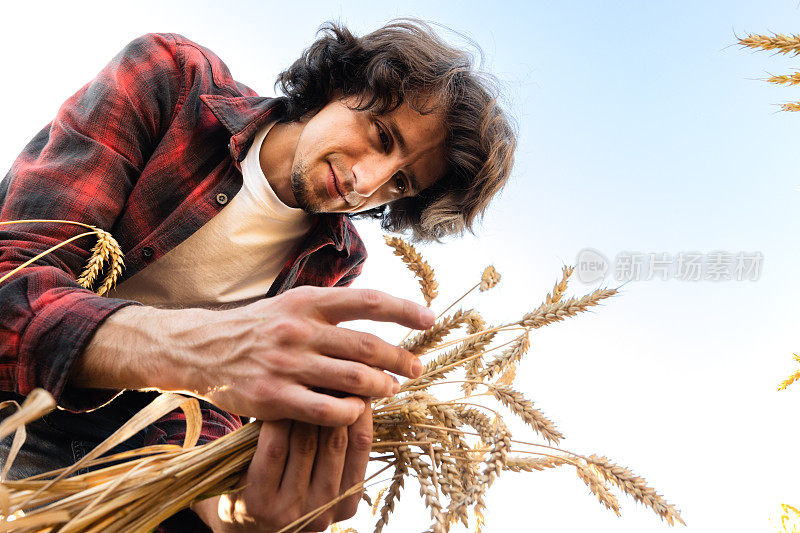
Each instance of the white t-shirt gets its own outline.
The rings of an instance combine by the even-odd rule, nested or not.
[[[147,305],[163,307],[208,307],[242,301],[264,296],[281,270],[289,255],[311,228],[315,218],[301,209],[288,207],[275,194],[261,169],[259,151],[274,122],[258,132],[242,163],[243,187],[217,215],[178,246],[118,286],[109,296],[137,301]]]

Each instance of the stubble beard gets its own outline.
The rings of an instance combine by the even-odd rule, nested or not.
[[[291,170],[290,182],[291,188],[296,201],[301,209],[310,214],[316,215],[322,212],[321,208],[319,204],[314,204],[310,190],[309,180],[305,177],[307,174],[307,167],[302,162]]]

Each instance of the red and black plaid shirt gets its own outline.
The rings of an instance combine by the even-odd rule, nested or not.
[[[280,118],[282,100],[259,97],[248,87],[234,80],[225,64],[214,53],[176,34],[148,34],[131,42],[89,83],[63,104],[54,120],[38,133],[19,156],[0,185],[0,221],[27,219],[59,219],[83,222],[112,232],[125,253],[125,267],[120,283],[170,251],[215,216],[243,185],[240,164],[257,130],[268,121]],[[84,267],[95,239],[84,237],[43,257],[0,285],[0,390],[25,395],[38,386],[50,391],[61,406],[75,411],[97,406],[114,396],[108,391],[65,388],[70,368],[96,330],[112,312],[136,302],[101,297],[77,286],[74,280]],[[359,274],[367,251],[349,219],[338,214],[320,215],[305,241],[292,254],[266,296],[273,296],[298,285],[346,286]],[[52,223],[30,223],[0,227],[0,275],[48,248],[85,230],[77,226]],[[239,417],[205,407],[202,443],[240,427]],[[159,423],[144,443],[165,442],[180,443],[183,436],[183,413],[175,412]]]

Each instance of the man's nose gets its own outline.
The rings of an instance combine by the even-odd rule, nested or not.
[[[372,157],[363,159],[353,169],[355,178],[354,191],[363,197],[370,197],[384,185],[397,171],[394,162],[387,158],[378,158]]]

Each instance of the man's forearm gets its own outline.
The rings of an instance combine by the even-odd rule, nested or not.
[[[287,418],[324,426],[350,425],[365,411],[361,397],[391,396],[398,386],[397,380],[386,374],[383,370],[410,377],[419,376],[424,368],[416,356],[373,335],[336,326],[341,322],[360,319],[390,321],[417,329],[426,329],[435,322],[433,312],[416,304],[376,291],[339,288],[297,287],[272,298],[262,299],[245,306],[226,310],[185,309],[167,310],[142,307],[127,307],[109,316],[74,363],[69,383],[72,387],[118,389],[156,388],[169,391],[186,391],[212,403],[227,412],[268,421]],[[347,394],[341,398],[325,394],[317,389],[335,389]]]
[[[138,389],[155,387],[165,390],[181,390],[189,387],[196,362],[191,349],[197,331],[203,327],[205,315],[214,311],[199,309],[168,310],[138,306],[129,306],[114,313],[100,326],[85,350],[77,359],[70,374],[69,384],[74,387],[116,389]]]

